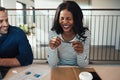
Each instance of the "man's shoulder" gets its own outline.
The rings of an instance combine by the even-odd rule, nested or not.
[[[10,26],[9,29],[9,34],[14,35],[22,35],[20,36],[25,35],[24,31],[18,27],[14,26]]]
[[[15,26],[10,26],[10,31],[19,32],[23,32],[19,27]]]
[[[19,30],[20,28],[16,26],[10,26],[12,25],[8,26],[11,28],[9,29],[15,29]]]

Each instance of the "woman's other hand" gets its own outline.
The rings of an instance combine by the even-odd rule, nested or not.
[[[83,44],[79,41],[73,41],[72,44],[72,46],[77,53],[80,54],[78,53],[83,53]]]

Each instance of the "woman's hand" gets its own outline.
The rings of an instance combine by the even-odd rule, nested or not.
[[[73,41],[72,44],[72,46],[77,53],[83,53],[83,44],[79,41]]]
[[[56,36],[52,38],[49,43],[51,49],[54,49],[58,47],[61,43],[61,39],[58,37]]]

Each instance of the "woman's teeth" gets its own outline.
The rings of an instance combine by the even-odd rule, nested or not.
[[[64,28],[68,28],[70,26],[64,26]]]

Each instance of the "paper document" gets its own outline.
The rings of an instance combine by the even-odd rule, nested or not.
[[[10,78],[9,80],[43,80],[41,78],[48,74],[50,72],[47,70],[43,70],[37,67],[31,67],[27,69],[19,73],[18,73]]]

